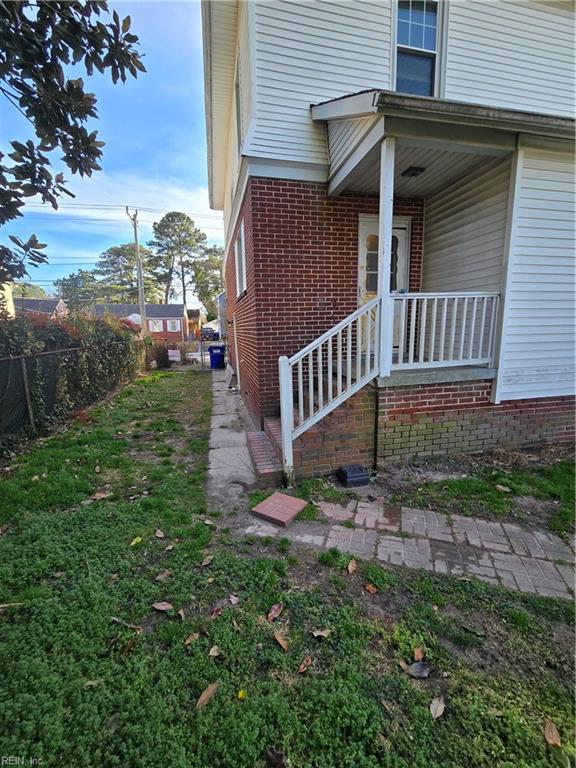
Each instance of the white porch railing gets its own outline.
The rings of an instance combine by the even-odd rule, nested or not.
[[[376,377],[380,370],[380,344],[383,316],[382,297],[377,297],[357,310],[290,358],[284,356],[279,358],[280,403],[284,471],[288,483],[293,480],[293,441]],[[449,366],[488,365],[493,361],[496,323],[499,297],[497,293],[411,293],[394,295],[394,325],[392,337],[392,370],[423,369]]]
[[[295,439],[368,383],[379,373],[379,339],[381,300],[377,297],[360,308],[290,358],[284,356],[279,358],[280,398],[283,452],[285,473],[290,481],[293,464],[292,455],[292,444]]]
[[[486,365],[492,362],[494,350],[495,324],[497,316],[499,295],[495,293],[410,293],[394,296],[394,345],[392,369],[417,369],[469,365]]]

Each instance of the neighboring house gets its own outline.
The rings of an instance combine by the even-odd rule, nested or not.
[[[16,315],[44,315],[54,319],[61,317],[66,317],[68,314],[68,309],[64,301],[58,298],[21,298],[17,297],[13,299]]]
[[[187,337],[187,320],[184,304],[146,304],[146,318],[147,328],[145,333],[157,340],[180,342],[185,341]],[[141,325],[140,307],[136,304],[116,303],[95,305],[92,310],[93,314],[98,317],[107,314],[111,314],[124,319],[128,319],[138,325]]]
[[[187,309],[187,320],[188,338],[192,340],[200,337],[201,326],[206,322],[206,314],[201,309]]]
[[[572,3],[504,0],[455,2],[412,1],[294,2],[288,0],[206,1],[202,2],[210,196],[212,207],[224,211],[226,238],[225,278],[231,361],[250,411],[281,448],[286,475],[327,472],[345,463],[360,462],[372,467],[393,460],[573,438],[574,352],[574,80]]]

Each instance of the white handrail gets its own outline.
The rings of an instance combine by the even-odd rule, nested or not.
[[[497,292],[460,291],[456,292],[431,292],[393,293],[390,322],[384,318],[382,297],[377,297],[359,308],[291,357],[279,357],[280,402],[283,459],[285,476],[289,484],[293,478],[293,441],[380,374],[381,335],[387,330],[384,354],[391,354],[392,370],[421,369],[468,365],[493,365],[499,297]],[[297,395],[297,421],[295,421],[295,391]]]
[[[319,345],[335,335],[341,330],[345,329],[350,325],[360,316],[380,303],[380,298],[376,297],[360,307],[344,319],[324,333],[324,334],[311,342],[301,350],[289,358],[289,362],[291,365],[303,358],[311,351],[316,350]]]
[[[344,402],[378,375],[379,369],[378,357],[380,326],[381,300],[377,297],[359,308],[290,358],[283,356],[279,358],[281,426],[284,472],[289,484],[293,478],[293,441],[300,435]],[[297,391],[297,408],[298,422],[295,424],[294,397]]]

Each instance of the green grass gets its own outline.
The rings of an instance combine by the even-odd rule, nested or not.
[[[95,410],[93,424],[79,424],[38,444],[15,460],[17,468],[0,486],[0,520],[10,526],[0,540],[0,603],[23,603],[0,612],[0,755],[21,755],[41,761],[44,766],[215,768],[268,768],[279,764],[294,768],[517,768],[544,768],[554,765],[542,734],[546,717],[554,721],[572,758],[572,603],[513,593],[482,584],[359,562],[356,574],[346,572],[350,557],[331,549],[317,558],[275,539],[266,558],[256,553],[261,540],[234,541],[228,532],[207,526],[204,493],[210,408],[210,378],[194,371],[189,374],[156,373],[129,386],[114,401]],[[415,647],[422,647],[433,672],[427,681],[414,681],[401,670],[398,661],[410,662]],[[201,691],[219,681],[218,693],[201,711],[194,708]],[[433,696],[445,696],[446,713],[434,722],[428,708]],[[83,506],[96,489],[106,486],[114,495]],[[265,617],[271,606],[281,601],[284,610],[272,625]],[[154,611],[151,604],[165,599],[175,607],[167,615]],[[155,450],[168,444],[173,449],[168,466]],[[135,452],[132,432],[137,430],[145,451]],[[288,640],[288,652],[273,637],[277,631]],[[305,674],[297,671],[307,655],[313,660]],[[154,578],[167,568],[173,573],[161,583]],[[331,630],[323,640],[311,634],[318,629]],[[368,581],[378,589],[375,595],[364,590]],[[208,652],[215,644],[221,651],[215,659]],[[142,634],[124,624],[142,625]]]
[[[396,500],[419,507],[430,507],[438,511],[453,511],[463,515],[499,517],[510,516],[521,517],[522,513],[517,501],[518,496],[530,496],[540,500],[554,502],[556,507],[548,523],[550,529],[560,534],[570,533],[574,526],[575,490],[575,472],[574,461],[563,460],[549,466],[531,467],[524,469],[503,470],[481,465],[468,477],[420,484],[414,491],[397,495]],[[498,491],[497,484],[510,489],[510,493]]]

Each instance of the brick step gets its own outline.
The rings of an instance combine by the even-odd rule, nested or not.
[[[264,431],[268,438],[277,459],[282,464],[282,452],[281,429],[281,425],[280,418],[266,417],[268,418],[264,418]]]
[[[247,432],[247,438],[248,448],[254,465],[255,473],[257,477],[257,486],[260,488],[271,488],[283,485],[283,474],[281,461],[269,436],[265,431],[258,431],[256,432]]]

